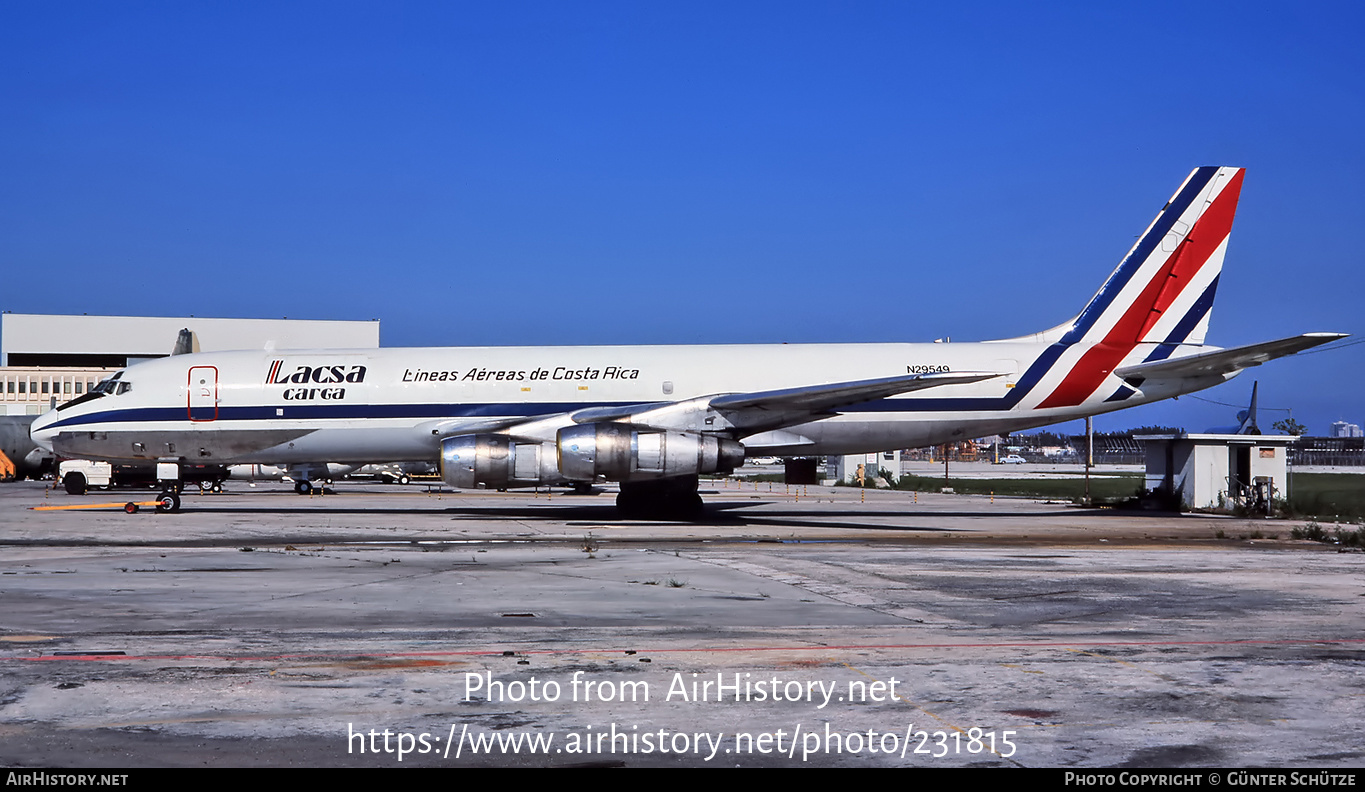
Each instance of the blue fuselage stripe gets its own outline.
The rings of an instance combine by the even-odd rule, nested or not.
[[[591,406],[612,407],[634,406],[640,402],[589,402],[555,403],[538,403],[413,404],[356,404],[219,407],[217,421],[195,421],[202,425],[229,421],[343,419],[349,420],[390,418],[413,419],[483,418],[494,417],[531,417],[569,412]],[[188,417],[185,407],[148,407],[120,410],[111,410],[75,416],[51,424],[53,429],[101,423],[164,422],[186,421]]]

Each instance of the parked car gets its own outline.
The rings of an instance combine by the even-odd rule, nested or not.
[[[1020,456],[1016,455],[1010,455],[1000,458],[999,463],[1002,464],[1025,464],[1027,460]]]

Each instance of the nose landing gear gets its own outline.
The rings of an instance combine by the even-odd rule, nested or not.
[[[155,508],[157,512],[166,513],[178,512],[181,504],[179,492],[172,490],[165,490],[157,497],[157,504]]]

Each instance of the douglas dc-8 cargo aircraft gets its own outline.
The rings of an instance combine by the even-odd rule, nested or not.
[[[696,476],[733,470],[748,455],[794,456],[859,453],[926,445],[1041,426],[1177,396],[1217,385],[1250,366],[1344,337],[1320,332],[1224,350],[1203,345],[1243,177],[1242,168],[1201,167],[1191,173],[1079,316],[1061,325],[1026,337],[978,343],[439,348],[228,352],[184,355],[132,365],[81,397],[39,418],[32,437],[64,457],[159,460],[169,484],[178,464],[349,462],[439,460],[442,479],[458,488],[620,481],[618,507],[624,514],[693,513],[701,507]],[[172,489],[167,489],[165,508],[179,508]]]

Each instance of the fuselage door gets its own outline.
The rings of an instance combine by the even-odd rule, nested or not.
[[[213,366],[196,366],[189,368],[187,394],[188,419],[193,422],[209,422],[217,419],[218,411],[218,369]]]

